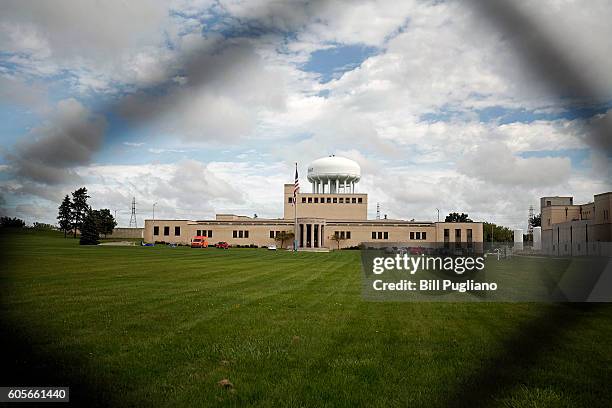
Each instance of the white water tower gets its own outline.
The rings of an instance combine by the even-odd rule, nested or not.
[[[355,185],[359,182],[361,175],[361,170],[358,163],[350,159],[342,157],[338,157],[332,156],[322,158],[315,160],[309,164],[308,168],[307,179],[312,183],[312,193],[355,193]]]

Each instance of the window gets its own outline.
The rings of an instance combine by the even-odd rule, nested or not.
[[[473,234],[472,229],[467,229],[466,232],[466,237],[468,242],[472,242],[473,238]]]
[[[426,240],[426,232],[422,232],[421,235],[422,239],[425,240]]]
[[[170,227],[168,226],[164,226],[164,236],[169,236],[170,231]]]
[[[275,233],[274,231],[270,231],[269,237],[271,238],[275,238]]]
[[[196,235],[197,236],[201,236],[202,235],[201,230],[197,230]]]
[[[153,230],[153,234],[154,236],[158,236],[159,234],[159,226],[154,226]]]
[[[420,240],[421,238],[421,234],[420,232],[416,232],[415,235],[417,240]]]
[[[314,203],[318,203],[319,198],[317,197],[314,198]]]
[[[546,200],[548,201],[546,201],[546,206],[551,206],[551,201]]]
[[[360,196],[358,199],[358,203],[362,203],[362,199]]]
[[[386,241],[389,237],[389,236],[388,232],[384,232],[384,238]]]
[[[302,203],[306,203],[306,197],[302,197]]]
[[[340,233],[340,237],[341,239],[345,239],[345,231],[341,231]]]
[[[308,201],[306,202],[311,203],[312,203],[312,197],[308,197]]]
[[[351,232],[349,231],[346,232],[346,237],[347,239],[351,239]]]
[[[382,232],[378,232],[377,235],[378,235],[378,239],[382,239]]]
[[[249,231],[247,230],[245,231],[244,232],[244,238],[248,238],[249,236]]]
[[[233,232],[233,238],[237,238],[238,236],[238,232],[239,231],[235,230]]]
[[[461,242],[461,229],[455,229],[455,241],[457,242]]]
[[[371,238],[374,239],[376,239],[376,232],[373,231],[371,234]]]
[[[212,238],[213,236],[213,232],[212,230],[208,230],[208,234],[207,236],[208,238]]]
[[[321,197],[320,199],[320,203],[323,204],[325,203],[325,197]]]
[[[238,238],[243,238],[244,236],[244,231],[240,230],[238,232]]]
[[[415,238],[414,233],[414,232],[411,231],[410,234],[410,240],[414,240],[414,236]]]
[[[292,203],[293,201],[293,197],[288,197],[288,203]]]
[[[350,198],[348,197],[346,197],[345,202],[346,204],[350,204]]]
[[[174,231],[174,235],[176,236],[180,236],[181,234],[181,230],[180,226],[175,226]]]
[[[450,231],[449,229],[444,229],[444,241],[449,241]]]
[[[333,203],[337,203],[337,198],[334,197],[333,199]]]
[[[326,199],[327,203],[331,203],[331,198],[329,197],[327,197],[327,201]]]

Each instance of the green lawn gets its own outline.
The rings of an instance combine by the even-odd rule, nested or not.
[[[255,249],[226,250],[155,247],[80,247],[78,241],[53,233],[1,233],[0,312],[3,340],[9,344],[1,350],[5,385],[50,385],[30,381],[60,381],[71,386],[72,400],[90,400],[90,405],[155,406],[387,406],[584,407],[610,406],[612,399],[612,307],[608,305],[581,305],[372,302],[362,301],[359,252],[301,253]],[[216,383],[227,378],[234,386],[225,390]]]

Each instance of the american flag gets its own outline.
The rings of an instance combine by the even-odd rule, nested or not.
[[[293,202],[295,206],[296,201],[296,197],[298,192],[299,192],[299,182],[298,175],[297,164],[296,162],[295,178],[293,194]]]

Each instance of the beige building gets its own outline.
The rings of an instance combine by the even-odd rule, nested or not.
[[[280,232],[294,232],[299,249],[341,248],[354,247],[362,243],[401,243],[416,245],[426,243],[477,243],[483,240],[482,222],[453,223],[388,219],[368,219],[368,194],[354,192],[361,176],[359,165],[351,160],[333,156],[316,160],[308,166],[308,179],[312,185],[312,193],[297,193],[294,200],[294,184],[285,184],[283,200],[284,212],[283,218],[273,219],[254,218],[230,214],[217,214],[214,220],[145,220],[144,238],[146,242],[159,242],[189,244],[192,237],[198,235],[207,236],[210,244],[224,241],[231,245],[254,245],[258,246],[281,245],[276,238]],[[290,249],[293,245],[293,241],[285,241],[282,246]],[[331,239],[335,234],[340,240]]]
[[[572,197],[541,197],[541,205],[542,249],[545,253],[564,256],[575,255],[597,254],[602,252],[602,245],[606,245],[612,241],[612,223],[610,216],[612,209],[612,192],[595,195],[593,202],[575,205]]]

